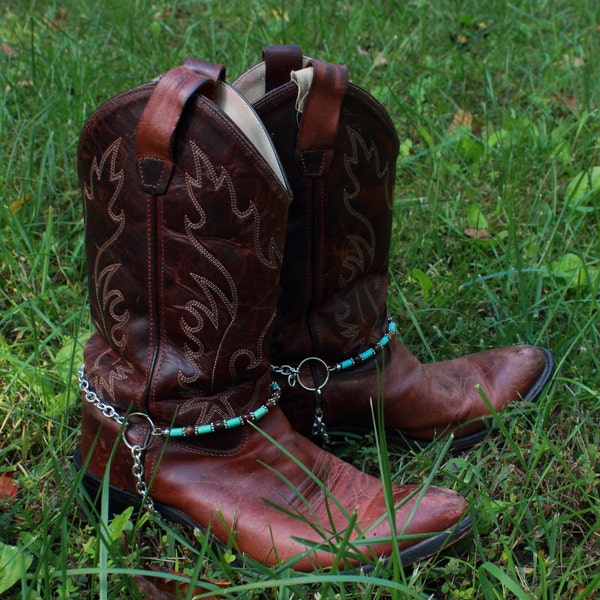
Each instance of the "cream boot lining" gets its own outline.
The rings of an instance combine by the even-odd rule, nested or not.
[[[250,68],[236,79],[231,85],[239,90],[252,105],[253,103],[265,94],[266,86],[265,80],[266,76],[266,67],[264,61]],[[306,66],[311,59],[308,57],[303,57],[303,65]]]
[[[296,109],[298,113],[302,113],[312,84],[313,76],[313,67],[308,67],[300,70],[291,72],[291,80],[296,82],[298,86],[298,94],[296,102]]]
[[[289,186],[282,167],[266,129],[249,103],[237,90],[220,81],[217,90],[217,104],[238,126],[262,156],[281,183],[289,191]]]

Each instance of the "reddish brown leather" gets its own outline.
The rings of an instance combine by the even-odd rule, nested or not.
[[[380,482],[314,445],[292,429],[278,408],[259,425],[309,470],[304,470],[256,431],[250,434],[242,447],[235,453],[206,455],[199,454],[186,444],[171,442],[164,447],[157,439],[146,453],[145,466],[148,480],[152,479],[151,495],[153,499],[185,513],[189,518],[224,542],[232,538],[235,550],[270,566],[290,561],[296,570],[308,571],[332,566],[336,550],[356,512],[357,522],[349,537],[364,556],[346,557],[340,566],[348,567],[389,555],[391,530]],[[420,500],[413,518],[408,518],[417,501],[419,490],[414,486],[396,486],[394,490],[397,529],[403,533],[420,535],[452,529],[465,513],[467,503],[455,492],[436,487],[429,488]],[[113,445],[118,447],[109,471],[111,483],[134,493],[135,482],[131,473],[132,460],[120,440],[119,428],[102,417],[94,407],[84,406],[83,429],[89,432],[101,431],[100,438],[94,449],[90,469],[99,476],[104,473]],[[303,540],[323,545],[311,553]],[[399,546],[404,550],[416,541],[403,539]],[[146,432],[141,430],[136,437],[130,439],[144,439]]]
[[[268,353],[279,292],[278,283],[290,197],[236,125],[202,94],[193,96],[176,128],[173,174],[163,195],[148,193],[136,179],[136,129],[158,86],[146,85],[117,96],[98,109],[84,127],[78,149],[78,172],[84,196],[86,245],[92,318],[97,331],[85,345],[85,365],[90,386],[100,399],[124,415],[128,409],[148,415],[158,427],[194,426],[249,413],[269,398],[271,381]],[[148,419],[131,416],[125,434],[129,443],[147,447],[143,455],[144,479],[155,503],[176,510],[226,543],[230,538],[238,551],[271,565],[288,560],[303,571],[333,564],[338,544],[355,512],[359,521],[349,537],[371,557],[391,555],[391,528],[381,483],[320,449],[292,429],[277,407],[257,424],[276,444],[249,425],[200,437],[172,439],[150,436]],[[119,424],[84,399],[82,421],[82,453],[89,472],[101,478],[109,467],[113,495],[120,490],[136,495],[132,456],[122,438]],[[412,486],[394,487],[396,528],[407,533],[422,534],[453,528],[465,513],[467,503],[455,492],[432,487],[424,493],[415,509],[417,489]],[[336,538],[311,552],[302,540],[320,541]],[[374,543],[369,550],[359,541],[362,537]],[[402,541],[401,549],[416,544],[414,539]],[[347,558],[347,564],[357,564],[362,558]],[[296,458],[303,467],[287,456],[281,448]]]
[[[94,388],[104,400],[125,410],[132,401],[138,409],[149,411],[161,421],[170,422],[177,409],[187,423],[234,415],[260,405],[269,394],[269,381],[260,382],[259,399],[252,396],[261,375],[268,371],[267,351],[271,336],[285,227],[281,215],[285,216],[290,199],[259,155],[229,119],[204,95],[194,99],[193,116],[179,123],[177,163],[166,194],[157,196],[143,192],[135,177],[136,143],[135,129],[155,87],[143,87],[126,93],[99,110],[84,128],[79,148],[79,171],[86,201],[86,242],[92,317],[98,331],[86,345],[86,367]],[[236,278],[239,270],[254,274],[242,287]]]
[[[313,67],[313,80],[310,92],[300,120],[297,139],[296,155],[298,168],[304,176],[313,177],[321,177],[326,176],[335,153],[335,142],[338,131],[342,101],[346,93],[348,82],[348,72],[346,67],[312,60],[309,65]]]
[[[194,57],[189,57],[184,60],[183,65],[184,67],[197,73],[205,75],[214,81],[226,81],[226,67],[223,65],[209,62],[198,59]]]
[[[146,192],[163,195],[169,183],[175,160],[173,155],[175,136],[183,111],[192,96],[202,88],[205,96],[208,90],[214,93],[214,81],[208,77],[194,72],[182,66],[169,70],[161,77],[148,101],[138,125],[136,136],[136,152],[140,185]]]
[[[281,281],[280,315],[271,355],[274,364],[295,366],[306,357],[316,356],[331,364],[355,356],[382,338],[386,327],[386,302],[395,176],[398,141],[392,122],[382,106],[357,86],[349,84],[342,98],[332,94],[322,72],[335,72],[337,68],[316,63],[315,79],[307,103],[310,109],[301,116],[299,127],[295,104],[298,88],[291,82],[257,99],[255,107],[273,139],[295,196],[290,208]],[[332,374],[322,396],[326,424],[338,428],[367,427],[372,422],[371,399],[383,398],[386,427],[399,430],[408,436],[427,440],[452,430],[458,438],[483,429],[484,423],[477,418],[490,413],[475,385],[480,385],[497,412],[521,398],[533,399],[551,372],[551,358],[548,352],[531,346],[508,347],[424,366],[395,338],[386,352],[370,363],[346,372]],[[298,385],[284,388],[283,409],[295,428],[306,434],[311,433],[316,395]],[[302,155],[302,137],[311,130],[311,147],[319,147],[319,131],[324,131],[323,145],[333,149],[329,170],[307,172]],[[337,132],[331,145],[331,115],[339,115]]]
[[[263,59],[266,65],[265,78],[265,85],[266,91],[270,91],[286,83],[290,80],[290,72],[302,68],[303,58],[301,48],[296,45],[283,45],[281,46],[265,46],[263,49]]]

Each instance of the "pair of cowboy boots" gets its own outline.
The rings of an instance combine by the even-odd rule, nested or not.
[[[229,86],[222,67],[190,59],[153,82],[122,93],[102,105],[84,125],[78,149],[78,173],[84,197],[89,296],[95,332],[86,344],[80,376],[83,397],[81,449],[74,456],[87,488],[95,494],[107,474],[113,506],[144,506],[176,521],[209,532],[217,542],[231,545],[239,554],[268,565],[285,564],[299,570],[365,566],[398,553],[405,567],[459,540],[471,530],[466,501],[454,491],[436,487],[396,486],[386,491],[379,480],[361,472],[310,441],[301,433],[327,433],[326,427],[362,427],[372,421],[371,402],[382,401],[385,425],[407,437],[426,439],[454,429],[457,436],[474,441],[484,427],[469,421],[487,413],[485,404],[467,388],[480,383],[497,410],[519,397],[532,399],[550,373],[551,361],[548,352],[524,346],[423,367],[400,343],[385,310],[394,167],[398,144],[390,118],[375,100],[348,81],[346,68],[306,59],[297,47],[265,48],[265,60]]]

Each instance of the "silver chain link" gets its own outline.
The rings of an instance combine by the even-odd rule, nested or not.
[[[85,367],[81,366],[78,371],[78,376],[79,386],[84,395],[86,401],[93,405],[101,411],[104,416],[116,422],[124,428],[122,434],[122,439],[125,444],[130,450],[133,462],[132,473],[136,481],[136,491],[142,498],[142,503],[145,509],[154,515],[158,515],[153,502],[148,493],[148,489],[144,479],[143,452],[147,449],[148,445],[144,446],[129,443],[126,437],[126,429],[129,424],[122,415],[117,412],[114,407],[102,401],[98,395],[92,390],[88,381],[85,376]],[[147,415],[143,415],[150,424],[151,435],[156,436],[165,436],[165,431],[156,427],[152,421]],[[141,416],[143,413],[133,413]]]
[[[87,401],[95,406],[102,412],[104,416],[115,421],[121,425],[125,425],[125,419],[110,405],[103,402],[91,388],[90,385],[85,376],[85,367],[81,366],[78,371],[78,376],[79,386],[83,393],[86,400]]]
[[[150,512],[156,515],[158,514],[154,505],[153,501],[149,495],[147,486],[144,480],[144,469],[142,460],[143,448],[137,444],[134,444],[131,449],[131,453],[133,460],[132,474],[136,480],[136,491],[142,498],[144,507]]]
[[[297,384],[304,389],[315,394],[316,402],[312,430],[312,435],[321,438],[326,445],[330,443],[330,438],[324,418],[322,391],[328,383],[332,372],[339,370],[337,365],[332,366],[328,365],[322,359],[312,356],[301,361],[297,367],[293,367],[289,365],[275,366],[270,367],[272,371],[287,378],[288,384],[291,388]],[[314,380],[316,373],[316,368],[320,368],[324,374],[321,375],[321,381],[310,385],[303,380],[302,375],[302,370],[312,370]],[[310,362],[317,363],[312,365],[315,369],[310,369]]]
[[[321,388],[315,390],[316,400],[315,412],[311,435],[321,437],[321,438],[326,446],[330,443],[330,437],[324,419],[324,415],[322,405],[322,397]]]

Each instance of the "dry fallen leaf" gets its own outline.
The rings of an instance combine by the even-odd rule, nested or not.
[[[579,56],[575,55],[563,54],[563,59],[566,65],[575,68],[581,68],[584,64],[584,59]]]
[[[447,128],[447,132],[449,132],[466,127],[470,128],[473,134],[477,135],[480,133],[483,123],[476,119],[470,111],[462,109],[458,109],[454,115],[451,123]]]
[[[2,46],[2,52],[7,55],[9,56],[16,57],[18,56],[18,52],[9,44],[3,41]]]
[[[58,30],[66,23],[68,16],[67,10],[62,7],[61,6],[51,18],[44,16],[43,20],[49,28],[56,32]]]
[[[473,122],[473,116],[468,110],[458,109],[454,115],[451,124],[448,126],[447,131],[452,131],[461,127],[471,126]]]
[[[480,228],[468,228],[464,230],[466,236],[472,239],[483,240],[487,240],[491,239],[491,236],[489,230]]]
[[[12,214],[17,214],[23,207],[27,198],[28,197],[24,194],[18,197],[18,198],[11,202],[10,206]]]
[[[577,108],[577,101],[575,96],[571,95],[567,96],[559,94],[554,94],[554,99],[560,104],[569,108]]]
[[[381,52],[375,58],[373,62],[373,67],[378,68],[387,66],[388,62],[386,57],[385,54]]]
[[[0,510],[7,507],[11,504],[18,492],[18,485],[14,481],[12,473],[0,473]]]

